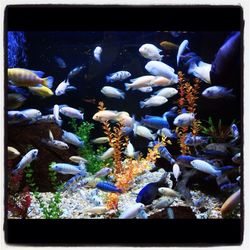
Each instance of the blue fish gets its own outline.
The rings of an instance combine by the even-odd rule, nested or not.
[[[154,116],[146,115],[145,118],[142,118],[141,121],[142,124],[148,127],[156,129],[168,128],[170,127],[168,121],[165,119],[159,116]]]
[[[179,109],[177,108],[179,107],[175,106],[173,107],[168,111],[163,114],[163,118],[167,120],[169,118],[174,118],[178,115],[176,111]]]
[[[154,199],[156,199],[156,198],[158,194],[158,188],[165,185],[165,184],[167,173],[164,173],[160,180],[157,182],[153,182],[148,184],[142,188],[137,196],[136,201],[138,203],[144,203],[142,204],[147,205],[151,204]]]
[[[241,33],[239,32],[233,32],[224,43],[220,48],[215,57],[215,59],[212,64],[212,67],[210,73],[211,82],[213,83],[217,82],[224,83],[232,82],[232,79],[235,79],[235,72],[239,72],[236,70],[240,70],[239,55],[240,51],[241,41]]]
[[[189,146],[196,146],[204,144],[207,144],[208,142],[209,137],[208,139],[208,137],[200,136],[193,136],[192,133],[188,133],[185,138],[185,139],[184,143]]]
[[[67,66],[64,60],[60,57],[59,56],[55,56],[54,58],[58,66],[58,67],[62,68],[66,68]]]
[[[212,86],[207,88],[202,92],[202,96],[203,96],[210,99],[215,99],[222,98],[235,97],[232,93],[233,89],[229,89],[222,86]]]
[[[108,192],[122,193],[122,190],[118,188],[113,184],[109,182],[99,182],[96,184],[96,188],[98,188],[103,191]]]
[[[169,161],[170,164],[172,165],[176,163],[175,159],[173,159],[171,154],[170,153],[167,149],[166,147],[162,146],[161,145],[158,149],[158,153],[159,152],[161,157],[164,158]],[[148,145],[148,147],[153,147],[159,143],[161,142],[155,141],[151,141]]]
[[[234,139],[230,141],[230,143],[234,143],[234,142],[238,141],[240,134],[239,136],[239,131],[237,126],[235,125],[237,124],[232,124],[231,127],[231,132]]]
[[[14,85],[10,84],[8,84],[8,90],[22,95],[26,97],[28,97],[30,94],[27,88],[18,87]]]
[[[190,155],[181,155],[177,157],[176,160],[179,161],[186,163],[189,163],[194,160],[199,159],[201,159]]]

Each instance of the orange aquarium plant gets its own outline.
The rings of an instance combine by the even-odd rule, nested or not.
[[[189,112],[195,114],[197,105],[197,101],[200,87],[200,81],[198,78],[194,78],[192,84],[185,78],[184,74],[180,71],[179,73],[178,71],[179,82],[178,86],[179,98],[177,102],[178,104],[178,111],[179,115],[181,113],[183,109],[185,109]],[[176,127],[176,132],[178,136],[178,139],[181,153],[185,155],[187,154],[191,154],[190,148],[184,143],[185,139],[186,136],[188,132],[192,132],[192,135],[197,135],[200,130],[200,126],[201,122],[197,119],[195,119],[192,124],[191,127],[191,131],[189,131],[189,127]]]

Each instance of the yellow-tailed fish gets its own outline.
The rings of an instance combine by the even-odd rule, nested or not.
[[[35,86],[39,84],[41,84],[46,87],[51,88],[52,88],[54,78],[51,76],[49,76],[45,78],[41,78],[44,74],[44,72],[40,71],[34,71],[26,69],[18,68],[9,68],[8,71],[8,78],[11,83],[18,86],[22,86],[26,87]]]
[[[48,97],[54,95],[53,91],[49,88],[44,86],[39,86],[37,87],[29,87],[29,89],[34,95],[38,95],[42,97]]]

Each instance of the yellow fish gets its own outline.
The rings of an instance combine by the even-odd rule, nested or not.
[[[29,89],[34,95],[38,95],[44,97],[48,97],[54,95],[53,91],[49,88],[44,86],[39,86],[41,87],[29,87]]]
[[[26,87],[35,86],[39,84],[41,84],[46,87],[51,88],[52,88],[53,83],[54,79],[52,76],[49,76],[45,78],[41,78],[44,74],[44,72],[40,71],[34,71],[26,69],[18,68],[12,68],[8,69],[8,77],[9,81],[10,81],[17,86],[22,86]]]
[[[167,50],[177,50],[179,46],[171,42],[165,41],[164,41],[160,43],[160,46]]]

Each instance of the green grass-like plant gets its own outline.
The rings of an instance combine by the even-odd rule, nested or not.
[[[201,133],[204,133],[202,134],[212,137],[210,138],[212,142],[224,142],[232,138],[231,130],[231,126],[226,126],[222,124],[222,120],[220,118],[217,125],[216,125],[212,119],[212,117],[209,117],[207,121],[205,121],[206,125],[201,125]],[[235,123],[235,120],[233,120],[231,124]]]
[[[41,209],[46,220],[47,219],[59,219],[62,214],[62,212],[59,207],[59,205],[61,202],[61,195],[60,191],[56,191],[53,196],[50,200],[48,204],[45,204],[40,193],[38,192],[38,188],[34,180],[33,175],[33,170],[30,164],[26,166],[25,173],[26,181],[29,186],[30,189],[33,193],[38,202]],[[52,162],[49,166],[49,175],[52,185],[55,190],[60,190],[60,188],[62,184],[57,181],[56,171],[53,171],[51,167],[56,163]]]
[[[100,170],[102,168],[109,165],[109,166],[112,165],[112,159],[113,158],[102,161],[97,157],[107,150],[107,148],[106,147],[102,145],[97,148],[97,150],[96,151],[90,141],[90,136],[91,130],[95,129],[94,128],[94,124],[92,123],[86,122],[82,122],[79,126],[77,123],[76,119],[72,119],[69,123],[73,129],[76,134],[77,135],[84,141],[84,145],[83,147],[79,149],[79,155],[84,158],[88,161],[87,167],[87,171],[93,174]]]

